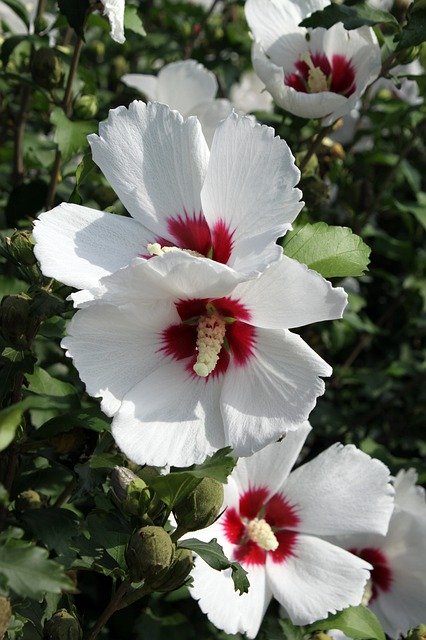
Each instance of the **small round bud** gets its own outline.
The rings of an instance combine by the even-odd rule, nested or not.
[[[421,624],[409,632],[406,638],[406,640],[426,640],[426,624]]]
[[[5,241],[9,254],[20,264],[26,266],[31,266],[37,263],[34,253],[34,246],[35,244],[31,233],[27,231],[15,231],[11,236],[6,238]]]
[[[151,500],[151,496],[148,488],[145,482],[130,470],[126,468],[117,466],[113,470],[111,478],[111,491],[112,497],[115,503],[124,513],[141,516],[145,514]]]
[[[413,47],[406,48],[398,52],[397,59],[397,64],[402,65],[409,64],[415,60],[420,56],[421,46],[411,46]]]
[[[61,86],[63,81],[64,73],[62,62],[61,60],[52,49],[43,46],[34,53],[31,65],[31,74],[34,81],[42,87],[50,90]]]
[[[311,640],[333,640],[331,639],[333,638],[323,631],[319,631],[315,632],[310,636]]]
[[[51,619],[45,622],[44,629],[44,638],[47,640],[81,640],[83,636],[82,629],[77,619],[65,609],[60,609],[55,613]]]
[[[83,95],[77,97],[74,101],[73,109],[74,115],[77,119],[90,119],[94,117],[97,113],[99,107],[98,102],[97,96],[93,95]]]
[[[6,631],[8,627],[12,617],[12,610],[11,606],[10,601],[7,597],[0,596],[0,639],[3,638]]]
[[[104,61],[106,47],[104,42],[99,40],[93,40],[87,47],[89,54],[92,54],[92,57],[94,57],[96,62],[100,63]]]
[[[224,494],[223,485],[216,480],[207,477],[202,479],[195,489],[183,500],[175,506],[174,513],[179,528],[188,531],[195,531],[210,526],[216,519],[219,513],[223,503]]]
[[[0,305],[0,331],[2,336],[14,346],[21,348],[25,348],[28,342],[27,334],[30,327],[30,316],[31,298],[25,294],[12,295],[4,296]]]
[[[155,590],[161,592],[167,592],[175,590],[183,585],[192,569],[193,565],[192,551],[182,548],[177,548],[175,554],[174,561],[168,570],[157,580],[150,583],[150,586]]]
[[[159,573],[168,569],[173,561],[174,553],[174,545],[168,533],[161,527],[149,525],[141,528],[132,535],[126,550],[126,560],[129,570],[130,577],[134,581],[144,580],[148,582],[152,579],[157,578]]]
[[[35,491],[30,489],[22,492],[16,497],[15,502],[15,506],[18,510],[22,511],[41,508],[42,504],[42,499],[39,493]]]

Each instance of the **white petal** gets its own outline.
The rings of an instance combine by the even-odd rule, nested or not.
[[[202,127],[203,133],[209,146],[211,146],[216,129],[223,120],[230,115],[233,109],[233,106],[229,100],[223,99],[216,99],[209,102],[206,102],[196,105],[192,111],[193,115],[196,115],[200,122]]]
[[[158,79],[156,76],[145,74],[126,74],[121,77],[121,81],[128,86],[141,92],[148,100],[153,101],[158,100]]]
[[[250,312],[250,323],[256,326],[275,329],[284,328],[289,329],[306,325],[310,323],[341,318],[347,303],[347,296],[343,288],[333,288],[330,282],[326,280],[316,272],[309,269],[305,265],[283,255],[279,263],[273,265],[268,269],[257,279],[240,284],[235,290],[234,294]]]
[[[68,335],[62,342],[62,346],[68,350],[67,355],[72,358],[81,378],[85,382],[87,391],[90,395],[103,398],[102,409],[108,415],[113,415],[119,407],[123,396],[156,367],[164,356],[159,353],[159,343],[158,330],[176,321],[177,313],[173,306],[167,303],[157,304],[154,309],[150,306],[136,305],[120,308],[106,304],[92,303],[90,306],[77,312],[68,327]]]
[[[206,258],[195,257],[181,251],[174,251],[147,260],[137,259],[128,267],[124,268],[101,280],[99,288],[96,292],[98,296],[102,295],[103,300],[118,305],[127,304],[140,300],[146,303],[154,303],[158,300],[168,300],[172,303],[182,299],[221,297],[225,296],[233,291],[240,278],[238,274],[225,265]]]
[[[426,518],[425,488],[415,485],[418,479],[418,475],[415,469],[412,468],[407,470],[400,470],[397,475],[394,481],[395,493],[395,503],[398,508],[411,513],[416,516]]]
[[[332,371],[331,367],[314,352],[299,336],[286,331],[256,329],[256,342],[253,355],[245,365],[240,367],[230,366],[227,371],[221,398],[222,414],[229,442],[237,456],[248,456],[280,437],[288,430],[294,430],[307,419],[316,402],[316,398],[324,392],[324,382],[317,376],[330,376]]]
[[[303,19],[311,13],[329,4],[328,0],[309,0],[305,1],[295,0],[248,0],[245,4],[245,12],[247,21],[254,36],[274,62],[282,66],[286,60],[296,60],[299,56],[301,45],[306,48],[305,29],[297,26]]]
[[[202,193],[202,199],[204,214],[211,229],[220,220],[224,221],[233,234],[233,249],[229,265],[237,270],[248,273],[253,270],[262,271],[268,264],[271,254],[276,261],[281,252],[275,244],[277,238],[285,232],[302,208],[300,189],[294,189],[300,177],[300,173],[294,163],[294,159],[286,142],[275,136],[272,128],[253,123],[251,119],[233,114],[218,127],[213,140],[209,165]]]
[[[215,75],[201,64],[194,60],[185,60],[169,64],[162,68],[158,76],[158,101],[168,105],[173,109],[178,110],[183,116],[194,115],[194,108],[201,103],[213,101],[215,97],[218,87],[217,81]]]
[[[369,576],[368,569],[370,565],[353,555],[323,540],[301,534],[297,539],[294,555],[287,557],[283,563],[274,563],[270,557],[267,558],[267,579],[274,596],[285,609],[293,623],[299,625],[308,624],[327,617],[328,613],[333,613],[346,607],[360,604],[366,582]]]
[[[147,241],[147,231],[141,224],[130,218],[103,212],[73,204],[64,203],[48,212],[41,214],[35,224],[33,234],[36,241],[35,254],[40,263],[44,275],[54,278],[70,286],[80,289],[95,287],[101,278],[127,265],[137,256],[145,252]]]
[[[125,41],[124,30],[124,18],[125,0],[102,0],[102,4],[104,5],[104,13],[107,17],[111,26],[111,30],[110,34],[113,40],[119,43],[123,43]]]
[[[134,387],[126,396],[112,423],[112,433],[118,445],[130,460],[139,464],[148,464],[156,466],[170,465],[184,467],[201,462],[219,448],[226,446],[219,406],[219,400],[221,381],[213,379],[207,380],[193,377],[185,371],[185,361],[175,362],[168,361]]]
[[[129,213],[157,235],[168,237],[167,219],[179,215],[199,214],[201,210],[200,193],[206,170],[209,152],[198,122],[194,117],[184,121],[180,114],[159,103],[150,103],[146,105],[140,101],[133,101],[128,108],[120,107],[110,111],[108,119],[99,125],[99,136],[93,134],[88,137],[92,150],[93,158],[109,181]]]
[[[298,513],[301,519],[300,530],[306,533],[321,535],[339,535],[361,532],[386,534],[393,508],[393,487],[389,484],[390,476],[389,471],[383,463],[370,457],[352,445],[345,446],[336,444],[320,454],[314,459],[295,470],[283,484],[282,491],[291,502],[298,505]]]
[[[191,574],[194,581],[190,591],[192,597],[198,600],[201,610],[207,614],[208,618],[215,626],[229,634],[246,633],[249,638],[254,638],[257,634],[264,615],[271,598],[271,592],[266,584],[265,567],[249,567],[248,572],[250,587],[248,593],[241,595],[234,590],[230,569],[220,572],[211,568],[201,559],[197,558]]]
[[[251,113],[255,111],[263,111],[268,112],[273,110],[273,101],[271,96],[265,89],[264,85],[253,71],[243,72],[239,82],[232,85],[230,92],[230,98],[236,110],[245,113]]]
[[[426,584],[422,577],[406,574],[403,577],[395,573],[394,578],[395,582],[390,592],[381,593],[377,599],[369,605],[373,612],[376,614],[383,626],[385,633],[396,640],[402,635],[406,636],[409,630],[425,622]]]
[[[17,35],[28,35],[28,30],[25,24],[11,8],[7,5],[3,3],[0,3],[0,21],[4,21],[12,34]]]
[[[265,487],[269,489],[270,495],[274,495],[290,473],[311,430],[310,422],[304,422],[297,429],[286,434],[281,442],[271,444],[249,457],[239,459],[232,475],[232,479],[237,483],[241,493],[252,487]]]

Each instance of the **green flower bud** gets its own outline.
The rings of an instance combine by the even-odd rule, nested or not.
[[[24,266],[31,266],[37,263],[34,253],[34,246],[35,244],[31,233],[27,231],[16,231],[9,237],[5,238],[5,244],[10,255],[20,264]]]
[[[8,627],[12,617],[12,610],[10,602],[8,598],[1,596],[0,599],[0,639],[2,639]]]
[[[110,65],[109,78],[112,83],[115,83],[119,81],[123,75],[127,73],[129,69],[128,63],[125,57],[121,55],[118,55],[113,58]]]
[[[42,87],[50,90],[61,86],[63,81],[64,73],[62,62],[52,49],[43,46],[34,53],[31,65],[31,74],[34,81]]]
[[[2,336],[14,346],[20,348],[26,348],[28,341],[27,335],[31,324],[30,315],[31,298],[25,294],[4,296],[0,305],[0,331]]]
[[[123,467],[116,466],[113,471],[111,477],[111,491],[112,497],[115,503],[124,513],[141,516],[145,514],[151,500],[151,496],[148,488],[145,482],[128,469]]]
[[[408,64],[412,62],[418,58],[420,54],[421,48],[420,46],[414,46],[402,50],[398,52],[397,59],[397,64],[403,65]]]
[[[175,590],[182,586],[186,580],[193,566],[193,561],[192,552],[189,550],[181,548],[177,548],[175,554],[174,561],[168,570],[157,580],[150,583],[150,586],[155,590],[161,592],[167,592]]]
[[[331,639],[333,638],[323,631],[319,631],[315,632],[310,636],[311,638],[311,640],[333,640]]]
[[[39,509],[42,505],[42,499],[39,493],[35,491],[30,489],[22,492],[16,497],[15,502],[15,506],[17,510],[24,511],[34,509]]]
[[[210,526],[216,519],[219,513],[223,503],[224,494],[223,485],[215,479],[205,477],[190,494],[175,507],[174,514],[179,528],[186,531],[195,531]]]
[[[64,609],[60,609],[55,613],[51,619],[45,622],[44,629],[44,638],[47,640],[81,640],[83,636],[82,629],[78,621],[74,616]]]
[[[90,52],[97,62],[100,63],[104,61],[105,51],[106,47],[104,42],[99,40],[93,40],[87,47],[89,54]]]
[[[406,638],[406,640],[426,640],[426,624],[421,624],[409,632]]]
[[[99,107],[98,102],[97,96],[93,95],[83,95],[77,97],[74,102],[73,109],[74,114],[76,118],[81,119],[90,119],[94,117],[97,113]]]
[[[173,561],[174,555],[174,545],[168,533],[161,527],[149,525],[141,528],[133,534],[126,550],[126,560],[129,570],[129,575],[133,581],[139,581],[144,580],[148,582],[152,579],[156,579],[159,573],[168,569]]]

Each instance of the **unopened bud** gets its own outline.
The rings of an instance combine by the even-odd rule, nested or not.
[[[174,545],[168,533],[161,527],[149,525],[141,528],[132,535],[126,550],[126,560],[129,570],[130,576],[133,581],[139,581],[144,580],[148,582],[152,579],[157,578],[159,573],[168,569],[172,563],[174,556]]]
[[[15,502],[15,506],[18,510],[23,511],[34,509],[39,509],[42,505],[42,499],[39,493],[35,491],[30,489],[22,492],[16,497]]]
[[[104,61],[105,51],[106,47],[104,42],[100,40],[93,40],[88,46],[88,52],[92,54],[92,58],[94,56],[96,62],[100,63]]]
[[[125,57],[121,55],[118,55],[113,58],[110,65],[109,74],[110,82],[115,83],[119,81],[123,75],[127,73],[129,69],[128,63]]]
[[[7,597],[0,596],[0,639],[2,639],[8,627],[12,617],[12,610],[11,606],[10,601]]]
[[[55,613],[51,619],[45,622],[44,629],[44,638],[47,640],[81,640],[83,636],[82,629],[77,619],[65,609],[60,609]]]
[[[115,466],[111,476],[111,493],[114,501],[119,508],[125,513],[142,517],[145,514],[151,500],[151,495],[145,482],[130,470],[124,467]]]
[[[421,624],[409,632],[406,638],[406,640],[426,640],[426,624]]]
[[[15,231],[11,236],[6,238],[5,241],[6,246],[9,253],[18,263],[24,266],[31,266],[37,263],[34,253],[34,246],[35,244],[31,233],[27,231]]]
[[[97,113],[98,109],[98,98],[94,95],[83,95],[77,97],[74,102],[73,109],[74,116],[78,119],[90,119],[94,117]]]
[[[28,334],[31,322],[30,317],[31,298],[25,294],[4,296],[0,305],[0,332],[2,336],[14,346],[20,348],[26,348],[28,341],[27,333]]]
[[[31,74],[34,81],[40,86],[50,90],[61,86],[63,81],[64,73],[62,62],[61,60],[51,48],[43,47],[34,52],[31,67]]]
[[[161,592],[167,592],[175,590],[184,584],[193,567],[193,559],[191,551],[183,548],[177,548],[176,550],[174,559],[169,569],[157,580],[150,582],[150,586],[155,590]]]
[[[397,64],[404,65],[409,64],[415,60],[420,56],[421,48],[420,46],[414,46],[412,47],[406,48],[398,52],[397,59]]]
[[[215,521],[219,513],[223,503],[224,494],[223,485],[216,480],[207,477],[202,479],[195,489],[183,500],[177,504],[174,510],[174,514],[179,528],[186,531],[194,531],[208,527]]]
[[[331,636],[330,636],[326,633],[322,631],[318,631],[316,632],[315,632],[310,636],[311,640],[333,640]]]

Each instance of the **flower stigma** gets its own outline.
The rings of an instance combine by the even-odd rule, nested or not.
[[[373,582],[371,578],[371,576],[366,583],[361,603],[364,606],[368,606],[372,598],[373,594]]]
[[[147,250],[150,256],[162,256],[168,253],[179,251],[181,251],[193,256],[198,257],[206,257],[200,253],[196,251],[188,249],[183,249],[179,247],[173,246],[162,246],[157,242],[155,243],[149,243],[147,246]]]
[[[194,372],[201,377],[206,377],[214,370],[219,359],[219,355],[225,340],[226,326],[226,320],[214,311],[206,316],[201,316],[198,321],[196,346],[198,354],[196,362],[193,367]]]
[[[328,81],[327,77],[321,69],[315,66],[312,60],[311,53],[307,51],[300,57],[301,61],[305,62],[309,68],[307,83],[308,88],[311,93],[316,93],[320,92],[329,91]]]
[[[274,551],[279,547],[279,543],[270,525],[263,519],[255,518],[249,522],[246,527],[246,531],[249,538],[259,546],[266,551]]]

